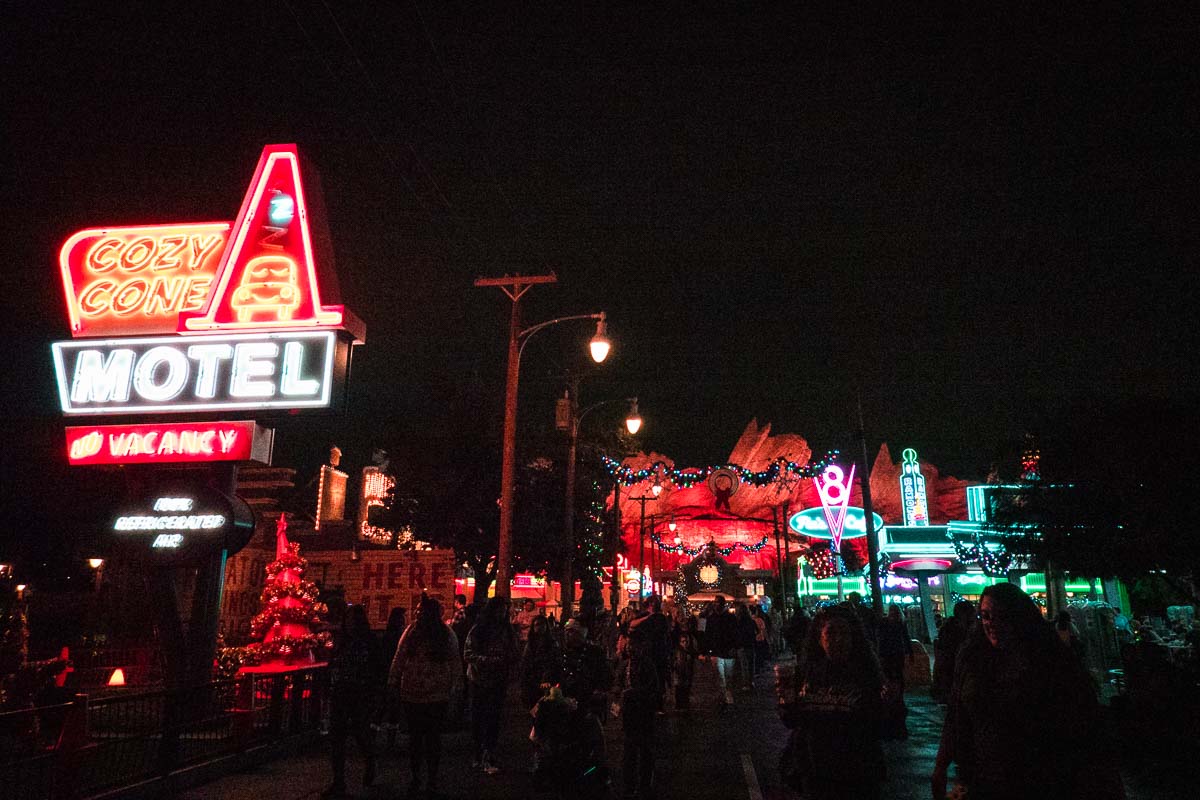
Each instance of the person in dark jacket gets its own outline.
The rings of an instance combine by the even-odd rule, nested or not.
[[[605,713],[605,697],[612,684],[612,673],[602,648],[588,639],[588,631],[580,619],[573,618],[565,625],[560,677],[560,684],[564,695],[587,707],[601,719]]]
[[[690,695],[694,680],[695,666],[700,651],[698,638],[696,633],[697,619],[690,614],[686,614],[682,618],[674,634],[675,643],[674,658],[675,707],[683,711],[690,707]]]
[[[809,800],[878,800],[886,770],[879,732],[882,709],[883,676],[877,658],[863,631],[861,620],[854,611],[841,605],[822,609],[812,621],[790,698],[782,697],[781,716],[792,731],[780,768],[785,781]]]
[[[386,659],[385,670],[394,657],[400,640],[407,626],[406,611],[401,607],[393,607],[389,614],[382,645],[382,655]],[[381,711],[381,726],[386,732],[386,746],[389,751],[395,747],[400,726],[401,712],[401,705],[396,702],[385,702]]]
[[[372,633],[363,605],[352,605],[346,610],[342,630],[335,636],[333,652],[330,659],[330,741],[333,781],[323,794],[328,797],[344,796],[345,790],[346,736],[353,736],[365,760],[363,786],[372,786],[375,777],[376,764],[370,727],[372,707],[377,696],[376,685],[380,650]]]
[[[907,710],[904,701],[905,666],[912,653],[911,640],[899,606],[892,603],[889,607],[887,615],[878,628],[878,654],[888,688],[888,701],[885,705],[883,731],[885,738],[894,739],[906,739],[908,734],[906,722]]]
[[[656,675],[659,683],[657,710],[663,710],[663,698],[669,678],[670,665],[672,650],[670,622],[662,612],[662,599],[657,595],[650,595],[647,605],[649,613],[633,621],[630,626],[630,640],[640,639],[642,645],[654,663]]]
[[[955,665],[960,649],[975,622],[976,613],[974,604],[966,600],[961,600],[954,605],[952,616],[940,626],[934,648],[935,654],[932,682],[931,695],[938,703],[945,704],[948,700],[953,680]]]
[[[554,622],[550,617],[538,616],[531,621],[526,644],[521,659],[519,669],[519,681],[524,707],[531,709],[545,694],[545,686],[552,686],[559,683],[561,671],[561,648],[553,630]]]
[[[516,636],[509,621],[508,600],[501,597],[494,597],[488,601],[478,621],[468,635],[464,653],[471,701],[471,723],[474,748],[474,763],[490,775],[500,771],[494,756],[499,734],[501,717],[509,679],[518,657]]]
[[[704,639],[706,648],[712,655],[716,662],[719,683],[722,694],[721,706],[733,704],[733,686],[735,659],[738,643],[737,620],[727,610],[725,598],[717,594],[709,608]]]
[[[945,798],[949,764],[957,764],[958,780],[972,800],[998,800],[1002,798],[1123,798],[1125,794],[1111,754],[1105,745],[1096,694],[1090,678],[1044,620],[1035,601],[1010,582],[987,587],[981,597],[980,620],[960,652],[931,783],[932,797]]]
[[[788,647],[795,656],[800,656],[804,645],[810,620],[806,611],[801,607],[793,610],[784,627],[783,638]]]
[[[656,737],[656,719],[661,685],[649,640],[635,637],[631,649],[628,670],[623,682],[626,687],[621,695],[621,715],[624,738],[622,768],[625,797],[646,800],[654,796],[652,791]]]
[[[736,651],[737,672],[740,685],[739,689],[744,692],[750,692],[753,688],[755,646],[757,641],[758,629],[748,608],[745,603],[736,603],[735,608],[735,614],[737,646]]]

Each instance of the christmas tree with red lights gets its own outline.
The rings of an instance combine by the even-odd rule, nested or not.
[[[263,642],[254,646],[256,657],[263,664],[298,664],[315,662],[317,652],[332,646],[328,632],[314,632],[313,627],[319,624],[328,610],[325,604],[318,602],[318,589],[315,584],[303,578],[308,562],[299,555],[299,544],[289,542],[286,534],[287,524],[285,515],[281,515],[277,525],[276,559],[266,566],[267,581],[260,597],[263,610],[252,619],[251,628],[253,637],[263,637]]]

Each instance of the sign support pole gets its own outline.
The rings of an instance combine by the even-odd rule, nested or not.
[[[863,467],[860,477],[862,498],[867,541],[870,576],[870,585],[874,606],[878,614],[883,615],[883,598],[881,581],[879,571],[879,550],[878,533],[875,528],[873,507],[870,489],[870,476],[871,468],[866,444],[861,397],[861,392],[858,397],[858,437],[861,443]]]

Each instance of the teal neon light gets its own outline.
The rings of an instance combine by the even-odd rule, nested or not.
[[[788,521],[789,528],[799,534],[815,538],[833,540],[823,508],[808,508],[793,514]],[[846,539],[866,536],[865,511],[858,507],[847,507],[842,536]],[[876,532],[882,532],[884,524],[882,517],[874,512],[873,517]]]
[[[901,487],[904,521],[905,526],[914,527],[924,527],[930,524],[925,480],[920,471],[915,448],[906,448],[902,454],[902,464]]]

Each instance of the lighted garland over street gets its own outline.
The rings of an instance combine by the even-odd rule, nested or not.
[[[694,557],[698,555],[713,544],[692,548],[681,545],[670,545],[663,542],[660,535],[656,533],[651,533],[650,537],[655,546],[664,552],[677,555],[682,554]],[[726,557],[732,554],[735,550],[740,549],[748,553],[756,553],[763,549],[768,544],[768,537],[764,535],[759,542],[751,545],[739,542],[726,547],[715,547],[715,551],[721,556]]]
[[[657,461],[647,467],[638,470],[622,466],[620,462],[608,456],[603,456],[603,463],[609,474],[623,486],[631,486],[653,478],[674,484],[682,488],[689,488],[708,479],[712,474],[720,470],[734,471],[742,482],[757,487],[764,487],[776,482],[784,474],[804,479],[809,479],[821,475],[825,469],[837,459],[840,451],[832,449],[818,463],[802,464],[781,458],[772,463],[767,469],[755,472],[736,464],[681,469],[669,466],[665,462]]]

